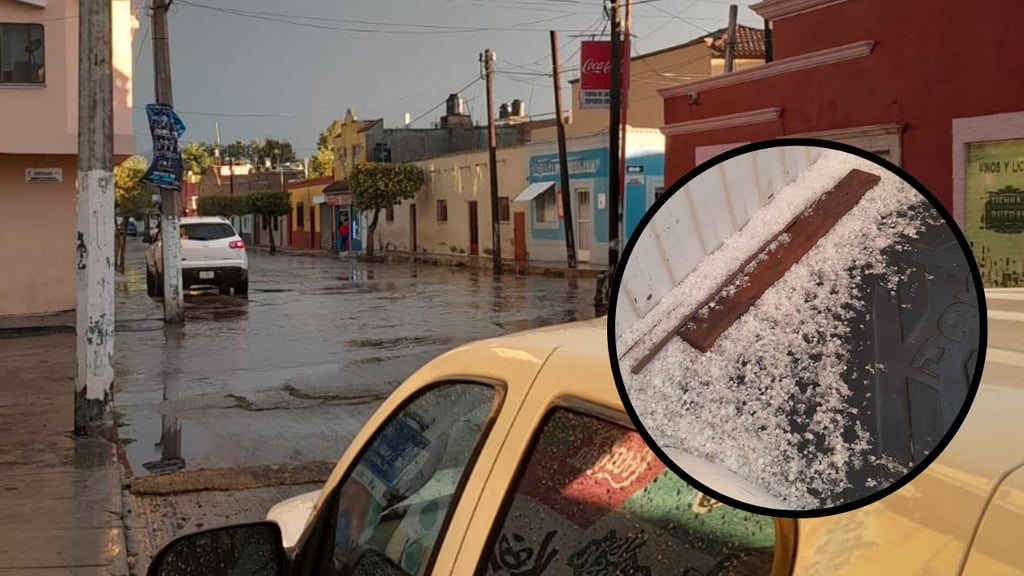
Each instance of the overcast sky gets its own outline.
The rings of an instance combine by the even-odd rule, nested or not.
[[[169,21],[174,102],[188,129],[183,140],[213,140],[217,122],[222,143],[270,136],[290,140],[300,157],[313,154],[318,132],[351,106],[360,119],[383,118],[387,127],[401,126],[405,113],[420,119],[412,125],[424,128],[441,116],[446,96],[469,85],[462,93],[475,120],[486,123],[486,97],[480,74],[479,53],[490,47],[497,55],[494,89],[496,105],[518,98],[525,102],[529,114],[550,114],[554,111],[548,29],[558,30],[563,73],[563,107],[569,108],[568,80],[576,76],[580,35],[608,33],[601,0],[239,0],[173,0]],[[728,24],[728,0],[636,0],[633,9],[634,55],[689,41]],[[148,9],[137,9],[140,25],[135,35],[134,128],[140,153],[151,148],[143,107],[153,100],[152,47]],[[739,0],[739,23],[761,27],[762,21],[747,7],[754,0]],[[149,0],[135,0],[132,5],[149,4]]]

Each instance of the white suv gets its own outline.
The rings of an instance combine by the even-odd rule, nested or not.
[[[225,217],[185,217],[180,219],[182,286],[183,291],[193,286],[211,286],[219,288],[222,293],[227,294],[233,289],[234,295],[248,295],[248,260],[244,241]],[[147,273],[147,293],[151,296],[163,296],[163,277],[162,244],[158,230],[146,253]]]

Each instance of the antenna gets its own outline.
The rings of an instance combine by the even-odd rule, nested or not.
[[[221,147],[219,128],[219,122],[215,122],[215,143],[214,156],[216,161],[216,164],[220,165],[220,145]]]

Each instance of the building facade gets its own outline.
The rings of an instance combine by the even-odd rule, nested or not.
[[[514,198],[515,204],[523,204],[526,221],[528,257],[530,261],[564,261],[566,257],[565,233],[567,221],[572,224],[578,261],[607,265],[609,236],[608,130],[595,135],[566,139],[567,157],[570,176],[570,200],[571,220],[566,219],[563,208],[557,143],[549,142],[527,145],[528,174],[525,188]],[[622,211],[622,242],[628,239],[643,215],[664,187],[664,138],[657,129],[629,128],[627,132],[623,178],[624,190],[620,207]]]
[[[987,285],[1020,286],[1024,280],[1024,169],[1014,172],[1024,154],[1024,83],[1013,80],[1024,75],[1024,61],[998,56],[1024,53],[1024,37],[1012,25],[1024,18],[1024,4],[1008,0],[995,1],[980,11],[953,0],[907,0],[895,3],[876,0],[766,0],[751,7],[772,23],[774,60],[764,66],[663,89],[668,180],[672,182],[710,156],[743,143],[786,136],[811,136],[849,143],[891,160],[921,182],[954,216],[974,250]],[[978,41],[954,42],[951,38],[974,38]]]
[[[78,150],[78,3],[65,1],[0,0],[0,207],[0,310],[0,316],[18,316],[69,312],[76,307],[77,156]],[[112,0],[112,25],[114,89],[114,162],[121,162],[135,151],[135,140],[132,127],[132,37],[138,25],[128,0]]]
[[[488,154],[485,150],[447,155],[415,162],[424,172],[424,187],[413,200],[405,201],[391,209],[382,212],[377,229],[377,247],[382,250],[424,254],[490,258],[493,252],[490,174]],[[523,145],[497,149],[499,233],[503,260],[513,260],[517,251],[524,255],[526,248],[526,232],[520,206],[517,220],[511,198],[522,189],[526,180],[526,149]]]

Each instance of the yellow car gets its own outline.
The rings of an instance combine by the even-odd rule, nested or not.
[[[1024,547],[1018,545],[1024,475],[1013,473],[1024,458],[1001,457],[1020,453],[1019,389],[982,389],[974,405],[990,417],[970,417],[955,440],[926,473],[890,497],[859,510],[826,518],[799,520],[758,516],[704,497],[665,467],[645,445],[625,414],[613,380],[607,348],[606,317],[592,321],[545,328],[469,344],[443,354],[417,371],[382,404],[344,453],[287,548],[278,522],[268,521],[212,529],[182,536],[165,546],[150,564],[149,575],[222,574],[300,575],[329,574],[661,575],[704,576],[732,574],[1019,574],[1024,564]],[[1008,450],[990,444],[998,422],[1005,427],[999,436],[1015,447]]]

